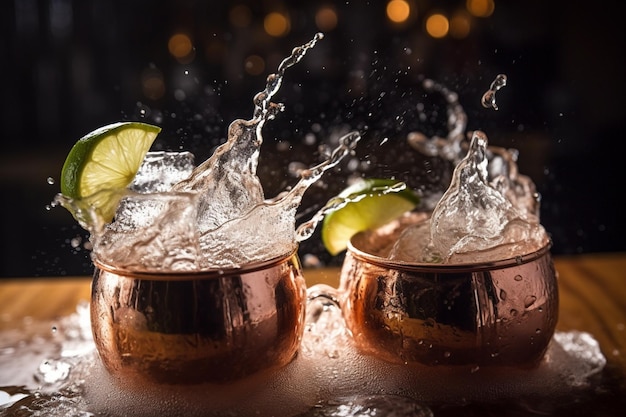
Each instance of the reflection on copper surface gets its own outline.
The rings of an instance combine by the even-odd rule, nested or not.
[[[290,362],[297,353],[303,332],[305,285],[297,255],[293,254],[286,258],[254,267],[229,271],[210,271],[202,273],[140,274],[118,271],[97,264],[92,285],[91,317],[94,340],[103,363],[111,374],[120,379],[145,381],[170,384],[233,381],[262,370],[280,367]]]
[[[530,366],[537,365],[543,357],[554,332],[558,314],[558,297],[557,278],[548,245],[535,253],[518,258],[490,263],[457,265],[391,263],[382,258],[365,253],[350,244],[341,273],[341,302],[346,322],[352,333],[356,344],[362,351],[392,362],[417,362],[430,365],[456,365],[460,364]]]

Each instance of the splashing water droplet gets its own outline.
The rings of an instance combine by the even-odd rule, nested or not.
[[[310,220],[300,225],[297,230],[296,233],[298,241],[302,241],[310,237],[318,225],[323,219],[327,215],[332,212],[340,209],[349,203],[357,202],[366,197],[368,194],[359,194],[352,197],[335,197],[328,201],[321,209],[316,212]],[[378,194],[387,194],[404,191],[407,187],[406,183],[399,181],[397,183],[387,186],[376,187],[372,188],[372,192]],[[356,144],[356,141],[361,138],[358,134],[353,133],[349,135],[353,137],[347,142]]]
[[[485,92],[482,98],[481,103],[485,108],[492,108],[495,110],[499,110],[496,101],[496,92],[506,85],[507,80],[507,76],[503,74],[499,74],[491,84],[489,90]]]
[[[80,237],[76,237],[72,239],[71,238],[70,243],[71,247],[75,249],[80,247],[82,243],[82,238]]]
[[[158,271],[215,269],[236,267],[261,260],[275,258],[293,251],[298,242],[311,236],[317,223],[308,222],[298,234],[295,230],[296,213],[305,191],[327,171],[335,166],[355,149],[361,134],[354,132],[345,135],[327,160],[314,167],[295,170],[301,179],[293,187],[273,198],[266,199],[261,181],[256,174],[263,137],[262,127],[284,109],[283,104],[271,101],[280,88],[286,70],[300,61],[323,35],[319,33],[308,43],[293,49],[293,53],[281,62],[276,73],[268,75],[264,89],[255,95],[253,117],[249,120],[234,120],[228,128],[228,140],[214,151],[213,155],[182,178],[165,189],[138,190],[134,188],[135,180],[118,208],[114,222],[104,228],[90,228],[94,259],[126,269]]]

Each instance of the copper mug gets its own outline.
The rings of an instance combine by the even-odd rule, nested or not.
[[[395,363],[417,363],[427,365],[485,365],[531,367],[538,365],[543,358],[555,330],[558,314],[558,297],[557,276],[551,256],[549,244],[536,251],[513,258],[490,262],[458,264],[409,263],[389,260],[371,252],[372,232],[362,232],[351,238],[342,268],[339,288],[330,295],[337,300],[355,345],[361,352]],[[323,289],[321,293],[328,296],[332,289]],[[320,290],[310,289],[313,294],[320,295]]]
[[[96,347],[103,364],[112,376],[125,381],[133,380],[163,384],[224,383],[241,379],[261,371],[282,367],[292,361],[298,352],[304,328],[305,285],[298,256],[294,252],[284,257],[244,267],[240,269],[173,273],[141,273],[122,270],[96,262],[92,285],[91,304],[91,324]]]

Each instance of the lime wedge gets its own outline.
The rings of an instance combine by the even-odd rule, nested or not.
[[[338,195],[339,199],[345,199],[349,202],[344,206],[327,214],[324,218],[321,230],[322,242],[330,254],[335,255],[346,249],[348,240],[355,234],[361,231],[377,228],[397,218],[406,212],[415,208],[419,202],[419,198],[411,189],[399,187],[403,182],[391,179],[366,179],[348,187]],[[397,191],[398,187],[403,189]]]
[[[141,165],[143,160],[161,129],[160,127],[138,122],[119,122],[99,128],[78,140],[70,151],[63,166],[61,174],[61,192],[64,196],[83,201],[98,212],[99,216],[106,222],[111,221],[124,191],[132,181]]]

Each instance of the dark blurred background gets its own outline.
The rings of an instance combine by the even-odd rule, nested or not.
[[[144,120],[164,127],[154,148],[192,151],[201,162],[225,139],[227,126],[232,119],[252,117],[252,96],[264,88],[265,78],[294,47],[307,41],[319,30],[326,35],[298,66],[290,70],[276,99],[286,104],[286,111],[266,126],[260,173],[270,195],[293,183],[295,168],[319,162],[333,138],[351,128],[365,133],[357,154],[310,191],[301,213],[303,220],[346,184],[346,177],[356,169],[364,175],[396,176],[413,182],[416,162],[404,150],[406,134],[417,129],[430,135],[445,133],[445,108],[434,99],[428,102],[426,122],[419,120],[416,106],[426,99],[419,82],[427,76],[458,92],[469,118],[468,129],[484,129],[492,144],[520,149],[520,170],[533,178],[542,196],[542,222],[553,238],[555,255],[626,250],[621,204],[624,185],[624,18],[618,0],[602,2],[521,0],[377,1],[292,1],[4,0],[0,6],[3,33],[0,54],[2,151],[0,155],[0,190],[3,196],[0,220],[0,277],[84,275],[92,272],[86,234],[62,207],[50,208],[65,156],[76,140],[97,127],[120,120]],[[498,93],[498,112],[480,107],[480,97],[499,72],[508,75],[508,85]],[[340,261],[325,254],[316,235],[300,247],[307,263],[333,264]]]

